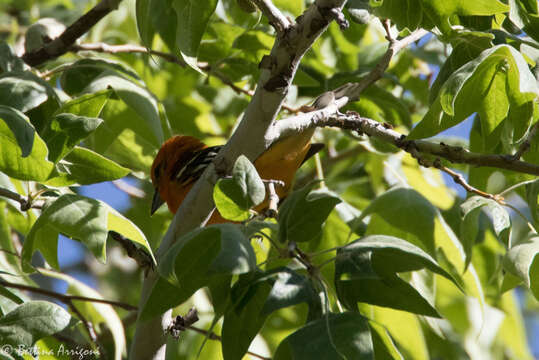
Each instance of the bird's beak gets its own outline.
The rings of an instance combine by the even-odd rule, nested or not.
[[[153,215],[158,208],[164,203],[164,201],[161,197],[159,193],[159,191],[156,187],[152,201],[152,204],[150,214]]]

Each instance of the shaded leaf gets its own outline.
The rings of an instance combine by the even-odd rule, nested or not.
[[[42,138],[46,143],[49,150],[49,160],[55,163],[61,159],[77,145],[94,131],[104,121],[100,119],[93,117],[78,116],[70,113],[59,113],[49,122],[41,134]]]
[[[50,96],[54,97],[56,96],[50,85],[32,73],[26,71],[22,72],[17,72],[5,73],[0,75],[0,105],[4,105],[12,107],[23,112],[26,112],[37,107],[46,101]]]
[[[348,308],[353,310],[357,308],[357,302],[364,302],[375,305],[389,307],[435,317],[441,317],[430,302],[422,296],[420,292],[395,274],[405,272],[426,268],[447,278],[454,282],[453,278],[444,270],[426,253],[419,248],[404,240],[393,237],[378,235],[372,235],[356,241],[338,250],[335,268],[335,281],[338,295]]]
[[[68,312],[58,305],[47,301],[30,301],[20,305],[7,314],[0,318],[0,343],[17,347],[21,346],[25,348],[31,347],[36,341],[44,337],[54,334],[67,328],[71,323],[71,317]]]
[[[242,359],[248,349],[250,344],[262,327],[267,315],[261,313],[272,286],[266,281],[260,279],[261,275],[250,273],[241,276],[232,289],[231,294],[231,299],[232,305],[224,315],[222,335],[222,346],[223,358],[226,360],[238,360]]]
[[[75,240],[82,242],[102,263],[106,261],[106,242],[109,231],[115,231],[123,235],[138,246],[142,246],[151,255],[151,249],[143,233],[132,223],[115,210],[103,202],[74,194],[66,194],[59,197],[43,209],[41,216],[35,222],[24,243],[22,253],[22,260],[29,262],[33,253],[38,249],[51,266],[58,269],[57,251],[58,237],[60,233]]]
[[[188,0],[173,0],[172,7],[176,13],[177,17],[176,40],[177,47],[186,63],[195,69],[198,69],[197,62],[197,57],[198,49],[209,20],[217,5],[217,0],[192,1]]]
[[[479,217],[482,208],[486,208],[487,212],[490,216],[496,234],[503,242],[507,244],[509,240],[509,234],[511,223],[509,215],[505,209],[494,200],[478,196],[473,196],[460,205],[462,215],[461,230],[461,240],[463,244],[466,255],[466,266],[471,262],[472,248],[475,243],[478,232],[479,221]]]
[[[58,187],[71,185],[75,184],[84,185],[119,179],[129,174],[130,170],[119,165],[113,161],[102,156],[86,148],[76,146],[57,164],[56,171],[46,180],[45,184]]]
[[[325,189],[311,191],[316,182],[289,194],[279,210],[279,238],[281,242],[289,241],[302,242],[311,241],[320,235],[322,230],[322,225],[326,220],[330,213],[337,204],[341,202],[340,198],[333,193]]]
[[[503,264],[504,267],[508,272],[517,277],[529,288],[530,288],[536,299],[539,299],[539,257],[536,256],[539,252],[539,237],[536,236],[531,238],[516,245],[511,248],[504,257]]]
[[[284,339],[279,345],[275,353],[274,360],[295,360],[322,359],[374,360],[374,352],[372,339],[367,319],[357,313],[347,312],[339,314],[329,314],[328,316],[309,323]]]

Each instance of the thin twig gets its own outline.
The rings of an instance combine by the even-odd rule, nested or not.
[[[32,208],[38,209],[42,209],[43,205],[43,201],[38,201],[36,202],[32,200],[30,196],[28,198],[24,197],[17,193],[9,190],[5,188],[0,187],[0,196],[8,198],[17,202],[19,202],[21,211],[26,211]]]
[[[539,122],[537,122],[530,130],[526,138],[520,146],[516,153],[513,156],[513,160],[517,160],[521,158],[523,154],[529,150],[531,146],[531,143],[538,130],[539,126]]]
[[[90,321],[88,321],[84,315],[77,308],[72,301],[66,303],[72,312],[74,312],[82,323],[91,341],[96,345],[99,350],[100,357],[106,358],[105,351],[103,347],[99,342],[97,334],[93,325]]]
[[[466,181],[462,175],[442,165],[439,159],[436,159],[433,163],[434,167],[450,175],[456,183],[462,186],[466,191],[486,198],[491,199],[497,202],[503,201],[505,199],[501,195],[497,194],[491,194],[480,190],[472,186]]]
[[[113,54],[124,53],[137,53],[153,55],[160,57],[169,62],[177,64],[183,67],[187,66],[186,65],[185,61],[173,54],[159,51],[136,45],[129,44],[111,45],[105,43],[99,42],[101,43],[91,43],[77,44],[72,46],[69,50],[73,52],[86,51],[92,51],[96,52]]]
[[[383,21],[384,27],[386,34],[386,38],[389,42],[388,48],[380,60],[370,72],[363,79],[356,83],[348,83],[336,90],[336,98],[347,96],[351,101],[357,99],[362,92],[363,91],[382,77],[389,65],[391,60],[399,51],[428,34],[428,30],[420,29],[416,30],[401,40],[395,40],[391,35],[388,21]]]
[[[57,299],[67,304],[72,301],[85,301],[90,302],[101,303],[118,307],[131,311],[137,310],[138,308],[132,305],[120,302],[115,301],[96,298],[92,298],[83,296],[73,295],[69,295],[63,294],[48,290],[36,287],[21,284],[11,283],[4,280],[0,278],[0,285],[10,288],[14,288],[44,295]]]
[[[275,188],[275,184],[273,182],[269,182],[267,185],[268,189],[268,193],[269,203],[267,211],[267,216],[272,218],[276,218],[277,216],[277,208],[279,201],[279,197],[276,192]]]

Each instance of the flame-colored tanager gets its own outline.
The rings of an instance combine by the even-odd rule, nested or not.
[[[184,199],[196,181],[219,152],[221,146],[207,146],[195,137],[177,135],[167,140],[160,149],[151,167],[151,179],[155,189],[151,210],[152,215],[165,201],[172,214],[176,212]],[[259,174],[262,179],[282,181],[285,185],[276,187],[277,194],[281,199],[288,194],[295,174],[298,169],[305,161],[323,148],[322,144],[310,144],[314,130],[307,130],[301,134],[287,137],[278,141],[256,159],[254,164]],[[216,210],[209,223],[219,223],[225,221]],[[254,209],[262,212],[268,205],[267,197],[264,202]]]

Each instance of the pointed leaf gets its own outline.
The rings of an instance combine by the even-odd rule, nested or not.
[[[198,49],[209,20],[216,8],[217,4],[217,0],[190,1],[191,0],[173,0],[172,7],[176,13],[177,17],[176,40],[177,47],[184,60],[194,69],[198,69],[197,60]]]
[[[63,159],[58,162],[56,171],[51,176],[45,183],[50,186],[61,187],[75,184],[84,185],[119,179],[129,174],[130,170],[119,165],[113,161],[104,157],[93,151],[82,147],[75,146]]]
[[[33,226],[24,243],[22,254],[23,260],[29,262],[33,253],[38,249],[51,266],[58,269],[57,251],[58,237],[60,233],[73,239],[82,242],[100,261],[105,262],[106,258],[106,242],[109,231],[115,231],[125,236],[136,236],[131,241],[143,246],[148,253],[152,253],[149,244],[137,227],[132,223],[106,204],[100,201],[73,194],[64,194],[43,209],[42,213]],[[113,220],[118,218],[123,220]]]
[[[47,160],[48,150],[45,143],[35,131],[34,127],[30,123],[28,118],[21,112],[13,108],[0,105],[0,149],[0,170],[11,177],[23,180],[28,180],[43,181],[49,176],[53,169],[53,163]]]
[[[61,159],[77,145],[94,131],[103,121],[102,119],[91,117],[79,116],[68,113],[60,113],[55,116],[47,125],[41,134],[43,139],[46,143],[49,150],[49,160],[55,163]]]
[[[311,184],[290,194],[280,208],[279,219],[279,238],[282,242],[286,241],[305,242],[310,241],[320,236],[322,229],[322,225],[326,220],[330,213],[337,204],[341,202],[340,198],[335,194],[325,189],[310,191],[315,184]]]

